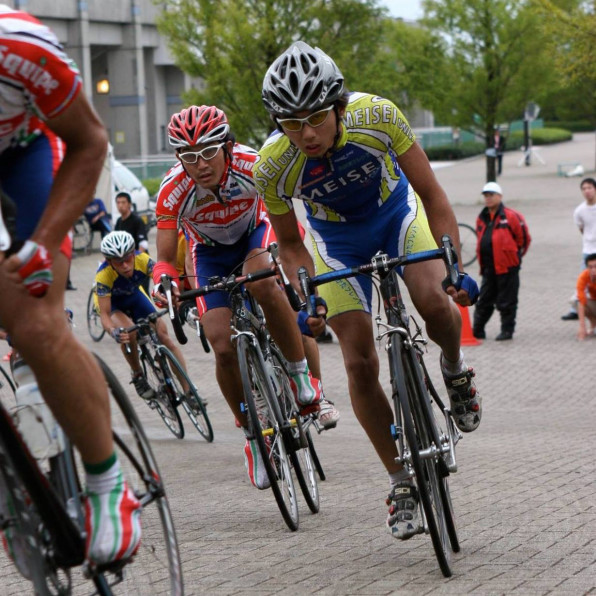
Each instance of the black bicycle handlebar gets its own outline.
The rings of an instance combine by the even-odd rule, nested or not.
[[[160,281],[167,299],[169,316],[178,342],[183,345],[187,343],[188,339],[182,327],[182,324],[179,318],[177,310],[172,299],[172,278],[165,274],[162,274]]]
[[[435,249],[391,258],[384,254],[378,254],[374,256],[370,263],[341,269],[320,274],[311,278],[304,267],[300,268],[298,274],[301,289],[306,298],[306,308],[309,316],[316,316],[314,312],[314,306],[309,298],[314,292],[314,288],[320,285],[354,276],[363,273],[387,273],[395,267],[408,265],[441,258],[445,263],[450,283],[449,285],[456,285],[459,275],[456,267],[457,259],[457,254],[453,246],[451,238],[445,234],[442,238],[442,247]]]

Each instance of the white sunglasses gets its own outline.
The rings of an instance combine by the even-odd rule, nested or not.
[[[326,120],[330,112],[335,106],[331,105],[302,118],[292,118],[278,119],[277,122],[286,130],[293,132],[301,131],[305,122],[307,122],[313,128],[321,126]]]
[[[208,161],[214,158],[222,147],[226,144],[221,142],[220,144],[208,146],[199,151],[191,152],[179,153],[178,156],[183,162],[189,164],[193,164],[197,163],[199,158]]]

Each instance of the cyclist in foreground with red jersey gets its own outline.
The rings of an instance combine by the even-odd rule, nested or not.
[[[162,183],[157,200],[157,263],[154,269],[154,283],[158,286],[163,272],[177,279],[176,263],[178,227],[182,227],[187,235],[198,286],[207,284],[210,276],[231,274],[239,264],[244,263],[243,273],[270,267],[269,255],[264,249],[275,239],[262,201],[258,198],[252,179],[252,167],[257,153],[250,148],[234,142],[226,115],[214,106],[192,106],[172,116],[168,128],[169,143],[175,148],[179,163],[168,172]],[[264,310],[271,334],[287,359],[297,403],[305,411],[319,411],[319,419],[324,426],[336,425],[339,415],[331,403],[322,399],[319,379],[313,377],[308,367],[296,316],[273,277],[250,284],[250,290]],[[216,362],[216,377],[221,390],[236,419],[242,424],[246,416],[241,410],[243,390],[235,349],[230,340],[230,311],[227,293],[217,292],[197,299],[198,312],[206,335],[214,350]],[[244,454],[251,483],[259,488],[268,488],[269,482],[253,438],[247,435]]]
[[[84,94],[79,73],[64,53],[55,35],[31,15],[0,5],[0,40],[3,56],[0,66],[0,187],[2,191],[2,209],[12,236],[12,242],[4,242],[0,249],[0,318],[16,349],[33,371],[40,390],[59,423],[80,452],[86,469],[87,554],[91,561],[98,564],[129,558],[137,549],[140,539],[140,505],[124,479],[112,443],[108,394],[101,370],[92,355],[78,343],[64,316],[64,297],[71,247],[68,232],[93,196],[107,149],[106,131]]]

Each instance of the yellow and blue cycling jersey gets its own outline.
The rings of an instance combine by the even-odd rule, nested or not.
[[[154,263],[147,253],[136,253],[134,261],[134,272],[130,278],[123,277],[117,273],[107,260],[102,263],[97,270],[95,279],[96,283],[96,292],[99,297],[110,296],[113,298],[121,296],[129,296],[135,293],[140,285],[148,278],[152,278]]]
[[[282,215],[292,210],[292,199],[304,200],[311,236],[316,272],[320,273],[366,263],[380,250],[394,256],[436,248],[422,204],[399,166],[398,157],[406,152],[415,141],[415,136],[401,111],[389,100],[369,94],[351,93],[345,113],[339,138],[334,149],[323,158],[309,158],[290,142],[287,136],[278,131],[272,134],[259,152],[259,158],[253,169],[253,179],[269,211],[274,215]],[[359,277],[327,284],[318,288],[328,305],[328,317],[354,310],[370,312],[372,291],[369,277]]]
[[[341,135],[332,154],[323,158],[309,158],[290,143],[289,137],[279,132],[273,133],[259,152],[259,158],[253,169],[253,175],[258,191],[265,201],[268,210],[275,215],[281,215],[292,209],[291,202],[293,198],[305,201],[309,220],[346,221],[361,221],[370,217],[386,202],[406,198],[408,185],[401,172],[396,157],[406,152],[415,141],[415,136],[401,111],[390,101],[377,96],[352,92],[346,110]]]
[[[156,310],[153,303],[142,287],[143,282],[152,278],[154,263],[147,253],[136,253],[134,263],[134,270],[132,276],[128,278],[118,274],[108,261],[104,261],[97,270],[96,277],[96,290],[94,302],[99,313],[98,297],[111,297],[111,311],[121,311],[131,317],[133,321],[146,317]]]

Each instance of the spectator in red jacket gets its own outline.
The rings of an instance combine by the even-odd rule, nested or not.
[[[481,191],[486,205],[477,218],[477,252],[482,278],[479,298],[474,313],[473,335],[480,339],[486,338],[485,327],[496,307],[500,314],[501,320],[501,331],[495,339],[499,341],[512,339],[515,327],[519,288],[519,272],[522,260],[531,242],[530,234],[524,217],[518,212],[505,206],[502,200],[502,188],[495,182],[488,182]]]

